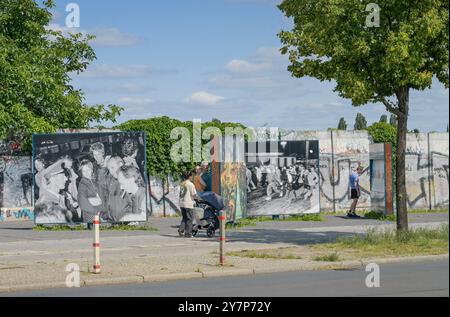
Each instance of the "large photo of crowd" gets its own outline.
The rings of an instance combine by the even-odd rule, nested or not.
[[[126,133],[119,132],[93,133],[38,135],[33,136],[34,151],[33,155],[35,216],[35,224],[58,224],[91,223],[97,214],[101,217],[102,222],[120,223],[143,222],[147,221],[147,194],[145,144],[145,137],[143,133],[135,132]]]
[[[250,142],[246,144],[246,173],[248,197],[248,215],[252,216],[285,214],[290,215],[302,213],[316,213],[320,212],[319,200],[320,184],[319,161],[319,141],[277,141],[275,142]]]

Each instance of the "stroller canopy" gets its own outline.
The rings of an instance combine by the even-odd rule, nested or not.
[[[197,194],[201,200],[202,200],[210,205],[214,208],[219,211],[224,209],[225,206],[224,205],[222,197],[213,192],[202,192]]]

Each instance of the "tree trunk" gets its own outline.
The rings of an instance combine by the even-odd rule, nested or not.
[[[409,88],[404,87],[397,92],[398,106],[401,114],[398,115],[397,136],[396,163],[396,191],[397,195],[396,199],[397,209],[397,229],[400,231],[408,231],[408,225],[407,202],[406,177],[406,142],[408,130],[409,100]]]

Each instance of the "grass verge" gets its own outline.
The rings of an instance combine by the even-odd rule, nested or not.
[[[274,259],[295,260],[302,259],[302,257],[291,253],[287,253],[283,252],[283,249],[277,249],[275,250],[246,250],[235,252],[231,252],[227,253],[227,256],[232,256],[248,258],[265,259]]]
[[[227,229],[234,229],[246,227],[253,227],[262,222],[322,222],[326,219],[320,214],[306,214],[304,215],[278,216],[280,218],[275,218],[265,216],[261,217],[251,217],[239,220],[233,223],[227,223]]]
[[[313,260],[317,262],[338,262],[341,260],[339,254],[336,252],[333,253],[314,257]]]
[[[396,220],[396,216],[394,215],[386,215],[383,213],[377,212],[373,212],[373,211],[364,214],[364,218],[369,219],[384,221],[388,221],[395,222]]]
[[[103,231],[151,231],[155,232],[160,230],[149,225],[130,226],[125,224],[117,224],[109,226],[101,226],[100,230]],[[33,228],[33,230],[38,231],[90,231],[85,224],[81,225],[76,225],[72,226],[66,225],[55,225],[51,226],[43,225],[38,225]]]
[[[322,251],[324,250],[337,252],[340,251],[345,252],[350,255],[361,257],[384,256],[403,256],[430,255],[447,254],[449,246],[449,225],[447,224],[435,229],[426,229],[422,228],[405,232],[398,232],[395,230],[370,230],[364,235],[356,235],[351,237],[339,239],[333,243],[311,246],[315,250]]]

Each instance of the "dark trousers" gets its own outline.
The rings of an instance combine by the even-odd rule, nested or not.
[[[192,209],[185,208],[181,208],[182,216],[182,221],[179,228],[179,231],[185,233],[185,236],[191,236],[192,234],[193,222],[194,214],[194,210]]]

